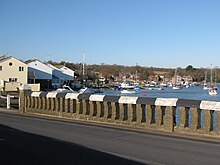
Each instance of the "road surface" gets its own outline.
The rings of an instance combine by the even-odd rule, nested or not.
[[[75,122],[68,122],[59,120],[39,118],[27,116],[19,115],[15,113],[7,113],[0,111],[0,151],[2,164],[32,164],[30,165],[37,164],[71,164],[78,165],[93,164],[97,165],[138,164],[167,165],[220,165],[220,139],[213,141],[201,139],[200,140],[166,135],[162,134],[136,131],[118,128],[79,123]]]

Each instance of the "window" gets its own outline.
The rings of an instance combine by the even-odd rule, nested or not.
[[[2,66],[0,66],[0,71],[2,71]]]
[[[12,66],[13,65],[11,61],[9,64],[9,66]]]
[[[9,82],[17,82],[17,78],[9,78]]]
[[[24,67],[19,66],[19,71],[24,71]]]

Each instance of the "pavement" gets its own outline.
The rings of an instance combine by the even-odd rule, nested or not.
[[[124,127],[107,126],[107,125],[76,121],[46,116],[39,116],[32,114],[22,114],[15,110],[6,110],[0,108],[0,156],[1,154],[0,164],[7,165],[15,165],[50,164],[55,164],[94,165],[128,165],[136,164],[173,165],[182,165],[189,164],[198,165],[196,164],[205,165],[210,164],[215,165],[219,165],[220,159],[220,153],[219,155],[220,146],[219,137],[217,138],[190,136],[184,136],[181,134],[161,133],[144,130],[132,129]]]
[[[118,165],[141,165],[141,163],[119,157],[101,152],[91,149],[75,144],[62,141],[55,139],[34,134],[28,133],[0,124],[0,153],[1,157],[0,161],[2,165],[63,165],[69,165],[73,164],[76,165]]]

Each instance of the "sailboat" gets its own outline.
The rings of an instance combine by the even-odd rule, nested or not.
[[[208,91],[209,93],[209,95],[214,96],[218,94],[217,89],[213,84],[212,81],[212,65],[211,68],[211,86]]]
[[[207,72],[205,72],[205,78],[203,86],[203,90],[208,90],[209,88],[207,84]]]
[[[177,68],[175,71],[175,82],[172,87],[172,89],[177,90],[178,90],[182,88],[181,86],[182,85],[178,83],[177,85]]]

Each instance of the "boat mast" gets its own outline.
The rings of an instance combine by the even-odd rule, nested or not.
[[[175,86],[177,83],[177,67],[175,70]]]
[[[83,55],[82,68],[82,85],[85,85],[85,81],[84,83],[85,79],[85,51],[83,51]]]
[[[211,80],[211,85],[213,85],[212,78],[212,63],[211,65],[211,78],[210,82]]]
[[[205,71],[205,78],[204,83],[207,83],[207,71]]]
[[[85,52],[83,52],[83,63],[82,74],[84,80],[85,68]]]

